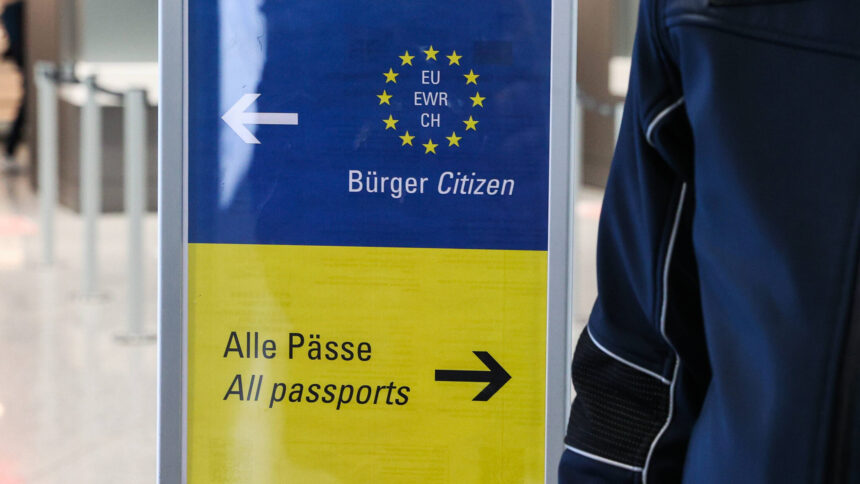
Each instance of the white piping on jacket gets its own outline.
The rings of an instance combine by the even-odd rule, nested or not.
[[[652,135],[655,129],[663,119],[675,109],[684,103],[685,99],[682,97],[664,109],[654,117],[654,118],[649,124],[647,128],[645,137],[647,142],[653,147]]]
[[[662,302],[660,318],[660,331],[662,336],[671,349],[675,352],[675,361],[672,380],[670,385],[669,408],[667,419],[663,426],[655,437],[649,449],[643,470],[642,479],[642,484],[647,484],[647,474],[651,461],[654,452],[658,442],[668,428],[672,420],[674,411],[674,397],[680,363],[677,352],[667,337],[665,328],[668,303],[668,286],[669,272],[677,234],[683,210],[687,189],[687,184],[683,183],[667,250],[666,259],[664,263],[662,278]]]
[[[640,467],[632,466],[598,456],[584,451],[566,444],[565,446],[566,449],[583,456],[606,464],[624,469],[629,471],[636,472],[641,472],[642,468]]]
[[[590,326],[586,326],[586,330],[593,343],[603,352],[614,359],[632,368],[659,380],[666,385],[670,385],[671,381],[657,373],[647,369],[621,357],[618,355],[612,352],[599,343],[591,331]]]

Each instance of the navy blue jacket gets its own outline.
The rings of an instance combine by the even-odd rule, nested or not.
[[[642,0],[628,99],[600,221],[598,249],[598,297],[586,330],[579,339],[573,363],[574,400],[560,470],[561,483],[729,484],[860,483],[860,312],[857,281],[860,246],[860,0]]]

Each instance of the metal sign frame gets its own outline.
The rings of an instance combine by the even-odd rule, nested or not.
[[[159,0],[160,101],[158,126],[159,140],[159,199],[158,326],[159,334],[158,357],[158,438],[157,467],[159,484],[186,483],[187,365],[187,100],[187,0]],[[545,483],[557,483],[556,467],[564,448],[563,441],[571,396],[569,366],[572,350],[571,323],[573,319],[572,276],[574,203],[579,169],[574,162],[574,120],[576,48],[577,0],[553,0],[552,24],[548,265],[546,354]]]

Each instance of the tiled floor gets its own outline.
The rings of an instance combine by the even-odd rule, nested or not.
[[[126,323],[126,221],[119,215],[103,216],[100,226],[100,279],[104,297],[89,301],[80,297],[82,226],[79,216],[61,208],[57,215],[57,257],[54,267],[41,264],[36,202],[25,179],[0,176],[0,484],[46,483],[77,484],[118,484],[151,483],[155,481],[156,425],[156,347],[153,343],[131,346],[120,344],[114,336],[123,333]],[[594,242],[601,191],[583,189],[577,209],[576,334],[581,330],[596,292],[594,285]],[[146,325],[151,332],[155,326],[156,219],[150,215],[146,221]]]
[[[54,267],[42,265],[35,202],[25,179],[0,176],[0,484],[39,483],[153,483],[155,478],[156,348],[154,343],[132,346],[120,344],[114,336],[123,332],[126,323],[125,220],[120,216],[104,216],[100,228],[101,287],[105,295],[95,301],[80,298],[82,225],[78,216],[61,208],[57,215],[57,255]],[[146,219],[147,329],[153,332],[155,324],[156,227],[154,215]]]

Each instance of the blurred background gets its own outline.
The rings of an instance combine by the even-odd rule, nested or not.
[[[0,177],[0,484],[43,483],[150,483],[155,481],[156,429],[156,275],[157,253],[156,211],[157,79],[158,0],[0,0],[3,13],[0,43]],[[638,0],[579,0],[577,128],[579,181],[575,233],[575,334],[582,330],[596,294],[594,263],[597,222],[626,90],[638,5]]]

